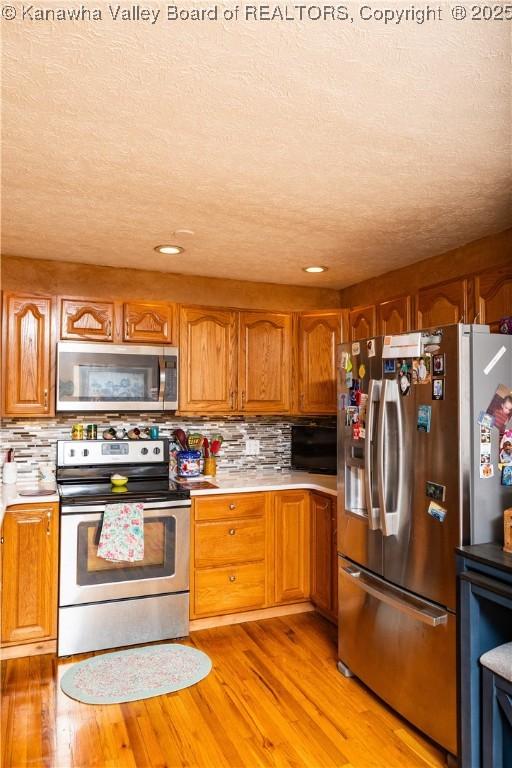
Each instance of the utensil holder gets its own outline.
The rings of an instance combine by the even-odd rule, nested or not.
[[[200,469],[201,451],[179,451],[177,454],[177,475],[180,477],[196,477],[200,476]]]
[[[204,459],[204,475],[212,476],[216,476],[216,457],[208,457]]]

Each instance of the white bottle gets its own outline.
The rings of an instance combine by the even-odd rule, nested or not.
[[[15,484],[17,479],[17,466],[15,462],[7,462],[3,464],[3,484]]]

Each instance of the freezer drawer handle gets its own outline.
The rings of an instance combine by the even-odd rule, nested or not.
[[[446,624],[448,620],[448,614],[444,611],[428,605],[423,608],[418,607],[419,600],[407,596],[402,592],[388,585],[384,585],[378,580],[368,575],[363,573],[358,569],[352,566],[342,567],[342,571],[356,583],[359,587],[372,596],[396,609],[429,626],[434,627]]]

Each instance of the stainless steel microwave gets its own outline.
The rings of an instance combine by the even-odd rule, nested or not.
[[[176,347],[149,345],[115,345],[104,343],[64,341],[57,344],[57,394],[56,411],[172,411],[178,408],[178,351]]]

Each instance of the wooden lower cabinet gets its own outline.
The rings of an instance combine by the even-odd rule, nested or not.
[[[337,623],[338,603],[337,556],[337,520],[336,499],[319,493],[311,493],[311,600],[317,609],[333,621]]]
[[[202,617],[237,612],[261,608],[265,606],[265,561],[240,565],[209,569],[201,569],[197,571],[195,579],[195,616]]]
[[[248,493],[244,494],[228,494],[194,499],[194,523],[192,541],[191,618],[199,618],[262,608],[268,604],[269,585],[267,564],[268,508],[268,493]]]
[[[308,491],[294,490],[275,492],[273,502],[274,528],[274,553],[275,603],[294,602],[310,598],[310,495]]]
[[[47,640],[56,638],[57,620],[58,535],[59,516],[57,503],[21,505],[9,508],[5,514],[2,530],[2,587],[1,610],[2,625],[1,636],[2,645],[27,643],[39,640]]]
[[[337,621],[336,522],[336,500],[324,494],[301,490],[214,495],[194,498],[194,522],[191,545],[191,619],[197,619],[311,600],[321,613],[333,621]]]

